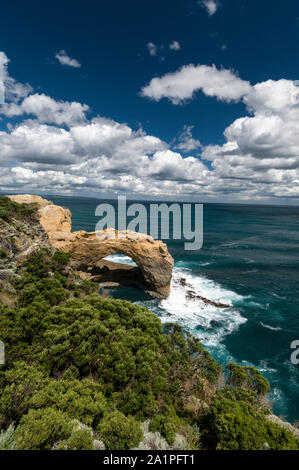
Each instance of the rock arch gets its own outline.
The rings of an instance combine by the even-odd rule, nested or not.
[[[170,285],[174,261],[167,249],[166,244],[147,235],[129,231],[118,231],[111,228],[99,232],[71,231],[71,212],[66,208],[58,206],[38,196],[24,195],[10,197],[16,202],[23,203],[36,203],[40,207],[39,212],[40,222],[46,232],[53,247],[70,253],[72,266],[84,277],[102,282],[106,282],[138,286],[154,295],[165,298],[169,295]],[[123,254],[128,256],[136,263],[137,267],[132,266],[126,267],[110,262],[102,259],[112,254]]]

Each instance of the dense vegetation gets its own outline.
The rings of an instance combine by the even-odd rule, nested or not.
[[[7,197],[0,197],[0,219],[1,219],[7,222],[11,222],[15,216],[16,217],[24,221],[35,219],[36,221],[36,209],[35,205],[22,204],[18,204],[12,201]]]
[[[2,391],[0,401],[0,449],[94,449],[94,442],[102,441],[108,449],[125,449],[138,447],[144,436],[140,424],[148,420],[150,432],[159,433],[170,445],[174,445],[178,433],[185,437],[186,449],[299,449],[298,442],[290,432],[267,420],[262,398],[269,392],[269,383],[253,368],[228,364],[225,372],[194,337],[185,334],[180,326],[172,324],[162,326],[160,320],[145,308],[129,302],[100,297],[96,292],[98,286],[87,281],[79,281],[69,268],[69,255],[58,251],[54,254],[46,250],[41,250],[30,257],[22,266],[18,276],[13,280],[16,293],[13,305],[0,304],[0,339],[5,343],[6,361],[0,368],[0,386]]]

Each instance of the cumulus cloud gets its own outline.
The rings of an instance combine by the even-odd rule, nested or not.
[[[216,12],[219,6],[219,2],[216,0],[199,0],[199,4],[206,10],[209,16],[213,16]]]
[[[168,74],[160,78],[153,79],[147,87],[143,88],[142,94],[156,100],[166,97],[170,99],[173,104],[182,104],[186,98],[193,98],[195,90],[199,89],[208,96],[214,96],[218,99],[225,101],[242,101],[245,105],[249,114],[236,120],[223,131],[226,141],[225,145],[209,145],[202,149],[202,160],[210,160],[213,170],[209,175],[209,189],[215,194],[228,191],[232,194],[236,191],[242,196],[246,198],[260,199],[264,197],[299,197],[299,89],[295,82],[283,79],[275,81],[269,80],[252,86],[249,82],[242,80],[230,70],[218,70],[214,67],[199,66],[196,68],[192,65],[184,67],[174,74]],[[188,126],[175,148],[184,151],[185,144],[192,138]],[[192,146],[191,140],[190,151]]]
[[[74,143],[70,136],[69,132],[64,129],[53,126],[44,125],[33,121],[24,122],[14,127],[10,131],[4,132],[0,132],[0,153],[2,162],[12,161],[27,162],[40,162],[55,164],[68,163],[72,163],[76,157],[74,150]]]
[[[290,80],[270,80],[253,85],[241,79],[230,70],[222,70],[207,66],[187,66],[175,74],[170,74],[158,79],[158,85],[151,88],[152,97],[157,100],[167,96],[174,104],[182,103],[186,99],[192,98],[196,90],[225,101],[240,101],[244,103],[244,114],[229,125],[224,131],[225,144],[202,146],[199,140],[192,136],[193,126],[185,125],[182,132],[170,145],[155,136],[149,135],[142,129],[134,130],[130,126],[99,116],[89,117],[90,110],[87,105],[75,102],[58,101],[42,93],[35,93],[31,87],[19,83],[9,76],[7,68],[8,58],[0,53],[1,73],[3,78],[12,88],[6,104],[0,107],[7,124],[0,132],[0,186],[3,191],[18,191],[74,194],[78,193],[87,195],[126,193],[145,196],[203,198],[210,200],[253,200],[262,201],[283,198],[295,201],[299,196],[299,88]],[[192,75],[186,80],[186,71]]]
[[[0,83],[4,84],[5,92],[5,98],[13,103],[17,103],[20,100],[25,97],[32,92],[32,87],[28,84],[22,84],[18,82],[13,78],[9,76],[8,71],[8,66],[9,60],[6,54],[2,51],[0,51]]]
[[[240,118],[234,121],[224,132],[226,143],[221,146],[207,146],[203,152],[203,157],[212,162],[212,166],[220,177],[229,180],[247,180],[248,186],[254,187],[256,192],[260,187],[260,194],[277,197],[299,197],[299,90],[291,80],[268,81],[256,84],[243,99],[251,115]]]
[[[71,102],[57,101],[44,94],[33,94],[24,99],[21,106],[22,111],[26,114],[31,114],[37,117],[39,121],[61,125],[65,124],[69,126],[82,122],[86,120],[86,114],[90,108],[85,104],[81,104],[77,102]]]
[[[148,167],[148,175],[153,176],[157,179],[180,182],[185,182],[187,181],[192,182],[197,178],[203,180],[207,171],[207,170],[204,164],[196,158],[192,157],[183,158],[179,153],[168,150],[157,152],[153,155],[153,159]]]
[[[79,61],[73,58],[69,57],[65,50],[62,50],[57,53],[56,54],[55,56],[61,65],[69,66],[75,68],[81,68],[81,65]]]
[[[21,103],[17,104],[13,102],[7,103],[0,109],[0,113],[8,117],[20,116],[24,114],[31,115],[37,118],[41,122],[51,123],[59,125],[65,125],[69,126],[86,121],[86,114],[89,110],[89,106],[75,102],[71,102],[57,101],[44,94],[32,94],[26,97]]]
[[[248,94],[251,87],[249,82],[241,79],[231,70],[223,69],[217,69],[215,65],[210,66],[204,65],[197,65],[190,64],[183,67],[176,72],[169,73],[161,77],[157,77],[152,79],[149,84],[142,88],[141,95],[152,99],[158,101],[163,98],[167,98],[174,104],[182,104],[184,101],[193,97],[196,91],[201,91],[208,96],[215,97],[223,101],[237,101]]]
[[[172,50],[177,51],[181,49],[181,47],[178,41],[174,40],[173,42],[169,44],[169,49]]]

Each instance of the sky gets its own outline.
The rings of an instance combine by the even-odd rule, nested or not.
[[[75,2],[67,0],[44,2],[19,0],[1,5],[0,54],[0,95],[4,88],[4,99],[0,105],[0,192],[5,192],[102,197],[124,195],[136,199],[169,199],[185,201],[288,204],[299,205],[299,2],[295,0],[204,0],[98,1]]]

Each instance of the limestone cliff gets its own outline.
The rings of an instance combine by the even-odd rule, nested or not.
[[[8,301],[9,294],[14,294],[13,280],[18,274],[19,265],[29,256],[33,253],[43,248],[54,250],[45,231],[39,222],[36,210],[36,202],[32,205],[32,199],[28,201],[28,206],[21,206],[14,203],[7,198],[0,198],[0,300]]]
[[[39,220],[47,235],[53,247],[70,253],[72,266],[83,277],[103,283],[134,285],[144,289],[154,295],[164,298],[169,295],[171,277],[174,262],[167,249],[166,244],[147,235],[128,231],[117,231],[111,228],[103,231],[93,232],[79,231],[71,233],[71,214],[68,209],[58,206],[38,196],[28,195],[7,196],[15,202],[23,204],[37,204],[39,208],[38,213]],[[122,268],[119,264],[115,267],[110,263],[101,261],[110,254],[123,254],[129,256],[136,264],[138,268]]]

